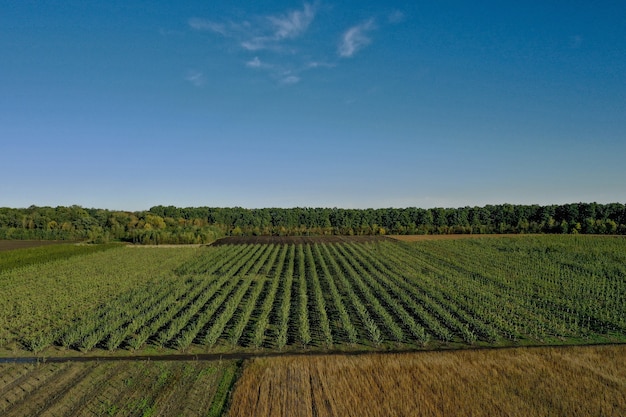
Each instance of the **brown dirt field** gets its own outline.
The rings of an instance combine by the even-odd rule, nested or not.
[[[72,243],[68,241],[49,241],[41,240],[43,241],[31,240],[0,240],[0,251],[6,251],[18,249],[32,248],[33,247],[44,246],[57,244]]]
[[[131,248],[198,248],[204,246],[208,246],[205,244],[165,244],[155,245],[133,244],[127,244],[126,247]]]
[[[212,246],[227,245],[258,244],[305,244],[328,243],[345,243],[349,242],[364,243],[374,242],[386,239],[384,236],[341,236],[331,235],[329,236],[236,236],[223,238],[216,241],[211,244]]]
[[[451,240],[455,239],[476,238],[486,238],[509,237],[513,237],[534,236],[527,234],[446,234],[444,235],[388,235],[389,238],[402,241],[409,242],[423,241],[434,240]]]
[[[626,346],[567,348],[522,348],[503,350],[432,352],[386,355],[266,358],[253,360],[245,366],[242,376],[235,386],[229,416],[374,416],[503,416],[541,417],[546,416],[626,416]]]

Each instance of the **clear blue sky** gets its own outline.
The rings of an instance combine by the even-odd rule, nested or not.
[[[454,207],[504,203],[543,204],[578,202],[626,202],[626,2],[540,1],[509,2],[493,1],[271,1],[56,1],[0,0],[0,206],[63,205],[133,210],[147,209],[154,205],[272,207]]]

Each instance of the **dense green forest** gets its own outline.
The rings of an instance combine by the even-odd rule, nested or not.
[[[147,211],[133,212],[83,208],[79,206],[59,207],[0,208],[0,239],[38,239],[83,240],[98,242],[116,240],[140,243],[207,243],[226,235],[332,235],[424,234],[549,233],[626,234],[626,204],[573,203],[561,205],[519,205],[505,204],[476,207],[420,209],[414,208],[352,209],[330,208],[265,208],[261,209],[197,207],[193,208],[179,208],[172,206],[155,206]]]

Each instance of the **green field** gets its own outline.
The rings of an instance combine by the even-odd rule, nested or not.
[[[303,243],[221,245],[196,248],[141,248],[121,247],[5,269],[0,274],[0,348],[3,356],[27,355],[31,352],[53,355],[71,352],[122,353],[207,352],[316,349],[364,350],[397,349],[431,349],[439,347],[601,343],[626,341],[626,240],[620,237],[566,236],[561,235],[430,241],[407,243],[386,239],[370,243],[316,241]]]
[[[210,246],[146,247],[115,245],[57,245],[0,252],[0,414],[9,416],[34,415],[152,416],[157,415],[289,415],[297,405],[309,415],[335,415],[343,407],[355,415],[392,414],[401,409],[401,396],[413,396],[426,415],[449,415],[448,411],[479,415],[511,415],[507,410],[524,407],[526,415],[570,415],[569,409],[588,416],[624,411],[623,345],[582,350],[573,347],[563,351],[513,349],[472,352],[464,349],[537,345],[585,345],[626,343],[626,239],[621,237],[558,235],[400,241],[384,238],[371,239],[292,237],[226,240]],[[569,392],[571,401],[553,401],[553,392]],[[576,406],[582,398],[596,399],[584,410]],[[415,351],[459,349],[463,351],[419,353]],[[292,356],[302,352],[328,355]],[[392,407],[378,412],[374,404]],[[397,398],[387,406],[381,398]],[[267,362],[263,355],[281,355]],[[380,398],[365,406],[369,398]]]

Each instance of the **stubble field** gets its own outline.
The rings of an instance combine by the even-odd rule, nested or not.
[[[622,345],[605,347],[521,348],[494,350],[392,354],[370,354],[361,356],[290,357],[286,358],[257,359],[246,365],[243,374],[237,383],[229,413],[230,417],[300,416],[305,417],[342,416],[346,417],[413,416],[433,417],[454,416],[496,417],[513,416],[527,417],[572,416],[582,417],[621,416],[626,412],[626,350]]]
[[[37,363],[33,364],[7,363],[0,364],[0,415],[7,417],[41,416],[222,416],[227,397],[240,365],[236,361],[214,362],[180,361],[173,362],[131,361],[102,362],[91,361],[87,362]]]

